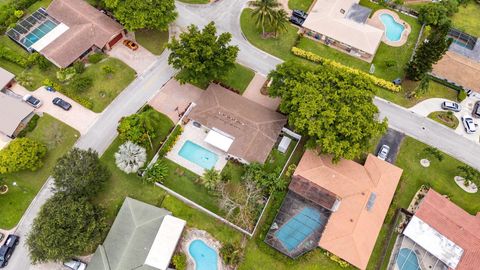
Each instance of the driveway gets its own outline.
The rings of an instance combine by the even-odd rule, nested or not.
[[[40,108],[36,109],[37,112],[49,114],[79,131],[83,135],[87,133],[89,129],[98,118],[99,114],[92,112],[68,97],[58,92],[53,93],[48,91],[43,87],[31,92],[27,90],[18,84],[13,85],[10,89],[17,94],[22,95],[30,94],[40,99],[44,103]],[[52,101],[55,97],[59,97],[68,102],[73,106],[69,111],[65,111],[57,106],[53,105]]]
[[[280,103],[280,98],[272,98],[268,96],[264,95],[260,92],[267,79],[266,77],[258,73],[256,73],[254,77],[243,94],[243,98],[244,97],[259,104],[272,110],[276,111]]]
[[[393,164],[395,163],[397,156],[399,152],[400,146],[405,134],[404,134],[400,132],[389,128],[386,133],[380,140],[377,146],[376,145],[375,153],[373,154],[377,154],[383,144],[390,146],[390,150],[386,160],[387,161]]]
[[[149,51],[143,47],[139,45],[139,47],[135,52],[124,45],[123,44],[123,39],[113,46],[113,47],[110,51],[106,51],[108,55],[119,59],[125,63],[137,72],[138,75],[143,74],[156,60],[158,58]]]
[[[190,84],[185,84],[181,85],[179,82],[172,78],[162,89],[162,90],[149,101],[148,104],[158,111],[166,115],[176,124],[180,119],[180,113],[184,112],[187,108],[191,102],[194,102],[199,99],[203,92],[203,90]]]

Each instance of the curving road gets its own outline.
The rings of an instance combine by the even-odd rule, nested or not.
[[[144,104],[174,75],[174,71],[167,63],[168,52],[164,52],[160,58],[143,75],[138,78],[118,96],[102,114],[89,131],[79,139],[76,146],[82,148],[93,148],[100,153],[104,152],[116,136],[117,123],[121,117],[135,112]],[[183,29],[192,24],[202,27],[211,21],[215,22],[220,32],[230,32],[233,36],[232,43],[240,47],[240,51],[237,60],[242,64],[262,74],[266,75],[283,61],[260,50],[253,46],[243,37],[240,26],[240,16],[242,9],[246,6],[247,0],[224,0],[208,5],[190,5],[177,2],[179,16],[175,24]],[[388,118],[390,127],[437,148],[470,165],[480,170],[480,159],[477,155],[480,151],[480,145],[472,142],[456,134],[443,126],[401,107],[376,97],[374,101],[379,108],[382,116]],[[31,225],[41,206],[52,194],[50,189],[53,180],[49,179],[29,207],[19,223],[16,232],[24,239]],[[22,242],[13,255],[6,270],[51,269],[55,267],[51,265],[31,266],[28,257],[28,253]]]

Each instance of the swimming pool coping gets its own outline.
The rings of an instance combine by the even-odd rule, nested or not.
[[[384,30],[384,33],[382,37],[382,42],[390,46],[395,47],[401,47],[406,43],[411,32],[411,28],[410,24],[405,21],[401,19],[397,13],[391,10],[387,9],[381,9],[376,11],[368,21],[368,25],[369,24],[380,29]],[[386,29],[384,23],[380,19],[380,15],[384,15],[382,14],[387,14],[393,17],[394,21],[404,26],[404,29],[401,34],[401,38],[397,41],[390,41],[386,36]]]

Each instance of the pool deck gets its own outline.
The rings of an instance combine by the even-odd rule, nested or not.
[[[207,244],[210,248],[214,249],[217,254],[218,258],[217,265],[217,270],[224,270],[229,269],[223,263],[223,261],[220,256],[219,251],[221,247],[221,243],[208,233],[205,231],[196,229],[192,229],[188,228],[184,234],[180,243],[180,248],[183,253],[187,255],[187,270],[195,270],[195,262],[189,252],[189,247],[191,243],[195,240],[201,240]]]
[[[382,42],[390,46],[397,47],[403,46],[407,41],[409,35],[411,31],[411,26],[406,22],[402,20],[396,12],[386,9],[381,9],[377,11],[373,14],[373,16],[366,22],[369,24],[377,28],[385,30],[384,31],[384,33],[382,37]],[[402,24],[405,28],[403,32],[402,33],[401,38],[397,41],[391,41],[387,39],[386,34],[386,30],[384,25],[380,19],[380,15],[382,15],[383,14],[388,14],[392,16],[397,23]]]
[[[186,141],[189,140],[198,145],[218,155],[218,160],[214,166],[217,171],[222,171],[227,162],[227,157],[226,153],[212,146],[204,141],[207,134],[203,128],[198,128],[193,126],[192,122],[190,122],[183,127],[184,131],[180,136],[177,142],[174,146],[171,151],[167,153],[166,158],[195,173],[200,176],[204,173],[205,169],[199,165],[186,159],[182,157],[178,154],[180,150]]]
[[[406,248],[410,249],[417,258],[421,270],[445,270],[449,268],[443,263],[424,249],[407,237],[403,235],[399,235],[395,243],[393,251],[392,251],[389,263],[389,270],[409,270],[406,267],[402,269],[397,265],[397,260],[398,254],[401,249]]]

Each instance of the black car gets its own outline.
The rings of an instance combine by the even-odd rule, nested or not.
[[[305,20],[307,18],[308,14],[305,12],[301,10],[293,10],[292,12],[292,16],[301,18]]]
[[[6,240],[3,246],[0,247],[0,268],[1,268],[5,267],[8,263],[8,261],[13,253],[14,249],[18,245],[19,241],[19,236],[13,235],[9,235]]]
[[[53,99],[52,103],[57,106],[67,111],[71,109],[72,105],[69,103],[58,97],[57,97]]]
[[[303,18],[297,17],[292,15],[290,19],[290,22],[298,26],[302,26],[302,24],[303,24],[305,20]]]
[[[476,118],[480,118],[480,101],[477,101],[474,106],[473,108],[472,115],[472,116]]]

